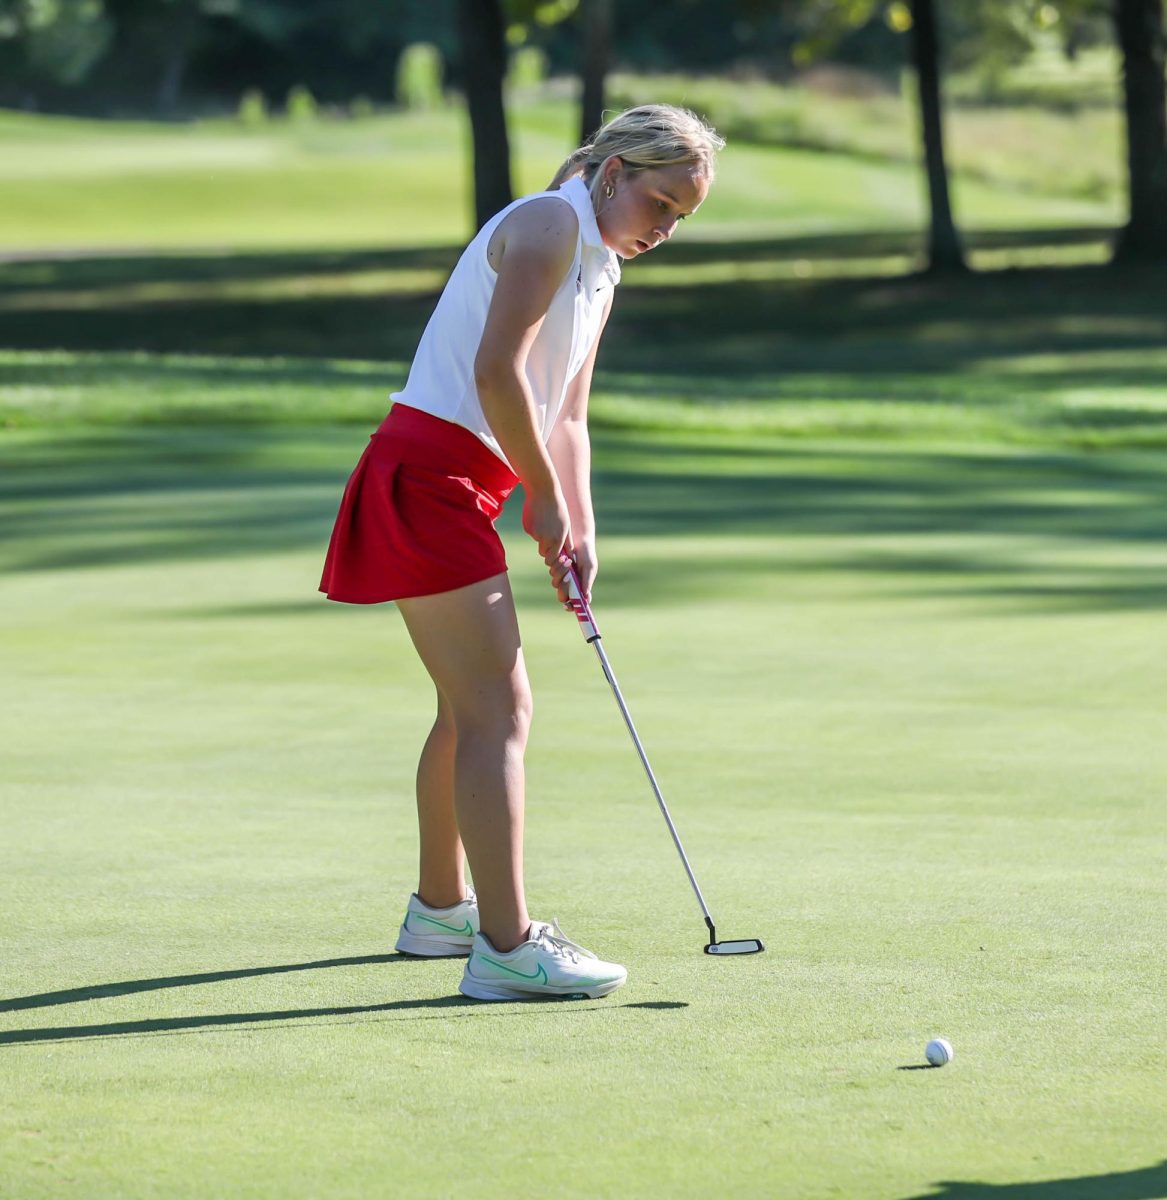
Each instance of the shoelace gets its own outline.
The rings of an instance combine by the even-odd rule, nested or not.
[[[536,941],[541,944],[552,953],[562,957],[567,957],[578,963],[580,955],[590,958],[596,958],[594,954],[566,937],[558,925],[558,920],[553,918],[552,922],[541,924],[536,937]]]

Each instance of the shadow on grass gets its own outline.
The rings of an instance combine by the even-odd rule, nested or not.
[[[675,599],[789,574],[834,571],[902,578],[907,591],[998,599],[1037,611],[1166,607],[1167,595],[1157,554],[1167,522],[1167,467],[1151,456],[998,452],[948,452],[881,447],[809,448],[765,439],[699,439],[600,431],[595,438],[595,499],[602,536],[650,539],[657,545],[675,537],[782,538],[781,552],[728,544],[677,565],[669,591]],[[230,429],[163,429],[134,434],[50,439],[27,454],[0,455],[0,500],[7,507],[0,562],[17,572],[243,557],[316,548],[322,557],[347,473],[365,440],[363,431],[346,434],[321,451],[324,461],[295,465],[317,435]],[[601,589],[605,606],[657,593],[658,557],[621,560],[605,570]],[[318,606],[312,579],[301,594],[250,605],[186,606],[169,617],[302,617]],[[1096,547],[1110,545],[1148,552],[1149,559],[1093,558]],[[511,504],[499,525],[508,537],[521,540],[518,503]]]
[[[1135,393],[1162,386],[1154,355],[1167,341],[1167,285],[1160,273],[1082,268],[980,274],[952,283],[912,275],[782,281],[696,276],[692,268],[806,259],[865,259],[905,252],[917,235],[880,233],[672,244],[658,261],[669,268],[638,283],[631,263],[601,367],[636,410],[630,430],[596,421],[596,504],[604,537],[782,536],[783,558],[734,549],[685,564],[672,589],[679,596],[706,591],[717,581],[819,569],[899,575],[908,587],[963,587],[974,598],[994,597],[1038,611],[1165,606],[1167,597],[1146,560],[1108,569],[1090,561],[1088,543],[1155,547],[1167,522],[1167,474],[1150,456],[1032,452],[942,453],[878,440],[837,452],[748,433],[678,436],[666,412],[659,432],[645,431],[654,394],[694,401],[716,423],[718,399],[780,401],[795,414],[818,405],[826,421],[854,401],[875,415],[907,404],[960,415],[1028,404],[1040,437],[1047,390],[1085,388],[1108,393],[1102,406],[1057,407],[1060,425],[1122,437],[1167,438],[1167,412]],[[71,407],[51,433],[0,453],[0,501],[6,508],[0,560],[15,572],[167,562],[325,548],[345,479],[380,414],[392,372],[337,357],[407,361],[433,302],[429,285],[391,295],[279,294],[245,300],[215,297],[213,286],[183,300],[181,284],[356,275],[368,271],[445,270],[458,250],[433,248],[376,252],[28,259],[5,264],[0,297],[24,306],[0,311],[0,341],[11,347],[64,347],[112,352],[114,361],[56,358],[2,363],[3,379],[35,425],[39,397],[64,394]],[[973,239],[984,246],[1063,246],[1099,240],[1101,230],[987,233]],[[791,540],[837,538],[951,540],[942,550],[903,545],[800,555]],[[643,595],[660,563],[627,564],[604,574],[605,604]],[[1024,538],[1083,551],[1072,573],[1026,559]],[[96,383],[111,408],[105,433],[77,433]],[[157,281],[177,285],[176,299],[134,304],[125,289]],[[204,615],[297,615],[309,610],[308,594],[254,613],[224,608]],[[1090,348],[1144,352],[1142,360],[1081,359]],[[69,312],[53,299],[90,290],[94,306]],[[361,420],[350,429],[285,425],[293,420]],[[134,358],[140,350],[211,356],[205,360]],[[1021,371],[986,361],[1036,354]],[[256,353],[288,356],[271,364],[231,359]],[[1010,540],[1016,550],[972,544],[985,536]],[[501,527],[518,537],[517,509],[513,504]],[[1112,403],[1114,387],[1130,391],[1129,408]],[[199,405],[220,388],[229,399]]]
[[[402,1012],[461,1010],[489,1011],[494,1015],[514,1015],[514,1009],[498,1010],[497,1005],[456,994],[444,997],[397,1000],[376,1004],[160,1018],[98,1024],[0,1031],[0,1045],[8,1045],[141,1035],[161,1035],[247,1025]],[[432,962],[401,954],[346,957],[289,964],[116,982],[0,1000],[0,1012],[22,1011],[167,989],[294,972],[366,965],[413,963],[429,966]],[[685,1001],[654,1001],[610,1004],[605,1007],[670,1011],[689,1007]],[[546,1004],[522,1006],[525,1011],[546,1010]],[[565,1004],[555,1003],[550,1008],[563,1008]]]
[[[1100,1175],[1065,1178],[1031,1183],[997,1184],[945,1181],[934,1186],[938,1188],[904,1200],[1163,1200],[1167,1195],[1167,1159],[1156,1165],[1124,1172],[1114,1172]]]
[[[873,373],[960,368],[1003,353],[1161,346],[1166,326],[1162,272],[1089,267],[985,272],[952,282],[911,275],[796,280],[734,277],[734,264],[747,264],[754,273],[771,263],[851,261],[915,253],[919,236],[906,232],[825,235],[727,242],[677,242],[652,260],[655,274],[638,282],[636,264],[629,264],[619,300],[619,317],[606,337],[601,363],[606,371],[675,370],[726,379],[781,370],[823,370],[830,362]],[[369,295],[336,279],[371,271],[446,271],[457,258],[457,247],[368,252],[39,259],[7,263],[0,286],[0,343],[11,348],[339,357],[408,361],[437,294],[430,282],[391,281]],[[1102,230],[971,231],[970,243],[983,248],[1072,246],[1102,240]],[[294,278],[305,281],[297,289],[250,297],[229,293],[250,282]],[[167,284],[174,292],[161,299],[135,298],[134,287]],[[710,266],[726,269],[715,277],[699,278],[693,274]],[[319,295],[312,295],[312,278],[329,279]],[[184,284],[200,288],[184,298]]]
[[[392,1001],[380,1004],[330,1007],[153,1019],[94,1025],[0,1031],[0,1045],[40,1043],[111,1037],[162,1035],[238,1026],[303,1021],[327,1017],[343,1017],[432,1010],[459,1010],[488,1014],[492,1016],[519,1015],[514,1009],[499,1011],[498,1002],[477,1000],[459,995]],[[578,1009],[576,1001],[558,998],[549,1001],[531,1002],[515,1001],[525,1012],[557,1010],[593,1013],[592,1008]],[[611,1008],[640,1007],[644,1006],[614,1004]]]
[[[838,419],[854,433],[909,432],[922,420],[961,432],[970,420],[1045,441],[1051,432],[1077,444],[1167,445],[1167,410],[1145,394],[1160,388],[1167,331],[1167,281],[1158,271],[1089,266],[977,272],[956,281],[880,272],[880,259],[910,251],[915,232],[822,235],[670,245],[643,275],[630,262],[598,365],[597,390],[638,401],[635,422],[649,422],[655,396],[688,403],[715,429],[719,401],[732,401],[741,420],[754,400],[782,406],[761,415],[793,430]],[[457,257],[457,247],[378,251],[32,259],[6,263],[0,276],[0,345],[16,351],[72,351],[74,356],[0,360],[1,417],[11,425],[68,424],[84,419],[136,425],[376,423],[407,370],[443,274]],[[985,248],[1062,248],[1102,241],[1106,231],[1095,229],[971,232],[969,241]],[[792,262],[820,266],[823,277],[799,279],[765,273]],[[1073,403],[1060,403],[1065,394],[1084,391]]]
[[[461,245],[356,250],[237,253],[102,254],[88,257],[70,250],[58,254],[30,252],[7,255],[0,281],[0,296],[18,293],[46,294],[85,288],[120,287],[165,279],[177,283],[222,282],[367,272],[435,270],[450,271],[462,251]],[[678,266],[737,261],[753,262],[816,259],[864,259],[914,256],[921,251],[919,230],[808,234],[785,237],[678,241],[669,247],[668,262]],[[1103,226],[967,231],[964,242],[972,251],[1107,244],[1114,239],[1114,228]]]
[[[402,247],[379,250],[216,253],[101,254],[88,257],[70,250],[57,254],[20,253],[7,257],[0,280],[0,297],[20,293],[52,294],[83,289],[123,287],[165,280],[176,283],[208,283],[383,271],[451,270],[462,248],[453,246],[432,247]],[[1077,236],[1090,237],[1085,229]]]
[[[387,409],[389,391],[403,383],[405,368],[384,364],[356,364],[324,358],[236,359],[229,357],[195,357],[196,351],[177,353],[162,359],[144,352],[129,350],[103,357],[99,363],[62,354],[41,359],[32,363],[4,362],[0,379],[4,387],[82,387],[111,382],[120,388],[157,389],[161,387],[198,388],[248,387],[277,388],[288,385],[332,391],[342,387],[359,388],[384,398],[383,405]],[[238,420],[238,413],[211,410],[213,420],[246,423]]]
[[[272,966],[243,968],[221,971],[116,982],[0,1000],[0,1012],[28,1010],[159,990],[269,975],[352,966],[421,961],[408,955],[394,954],[346,957]]]

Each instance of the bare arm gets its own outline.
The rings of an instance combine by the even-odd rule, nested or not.
[[[547,198],[526,203],[505,219],[492,237],[487,251],[498,276],[474,366],[477,390],[486,420],[526,491],[523,524],[549,566],[558,560],[571,538],[569,511],[550,455],[543,443],[537,423],[535,403],[525,373],[526,358],[554,297],[572,263],[578,238],[578,220],[571,208],[559,199]]]
[[[590,482],[591,453],[587,417],[591,385],[600,339],[611,311],[614,293],[610,292],[596,339],[584,364],[569,385],[563,409],[548,442],[548,449],[562,488],[570,517],[573,554],[585,596],[589,601],[598,563],[595,547],[595,525]],[[563,584],[564,570],[554,565],[550,567],[552,579],[565,602],[567,597]]]

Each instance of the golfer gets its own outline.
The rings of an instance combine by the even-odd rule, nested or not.
[[[627,972],[568,939],[556,924],[531,919],[523,890],[524,758],[533,705],[503,549],[493,525],[508,495],[520,481],[524,487],[523,528],[536,544],[562,601],[568,564],[574,563],[588,598],[597,572],[587,408],[594,363],[624,259],[638,257],[671,238],[679,222],[696,211],[708,193],[722,139],[693,113],[672,106],[649,105],[623,111],[569,157],[546,190],[517,200],[487,222],[459,259],[422,337],[406,383],[348,480],[328,551],[321,588],[332,600],[362,604],[395,601],[437,693],[437,716],[422,751],[416,779],[421,879],[408,904],[395,948],[415,956],[468,958],[460,991],[487,1001],[605,994],[624,984]],[[468,859],[475,888],[465,884]]]

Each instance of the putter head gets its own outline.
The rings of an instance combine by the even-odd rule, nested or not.
[[[718,956],[750,954],[762,952],[765,948],[763,942],[759,939],[742,939],[744,940],[720,941],[713,941],[704,947],[705,953]]]

